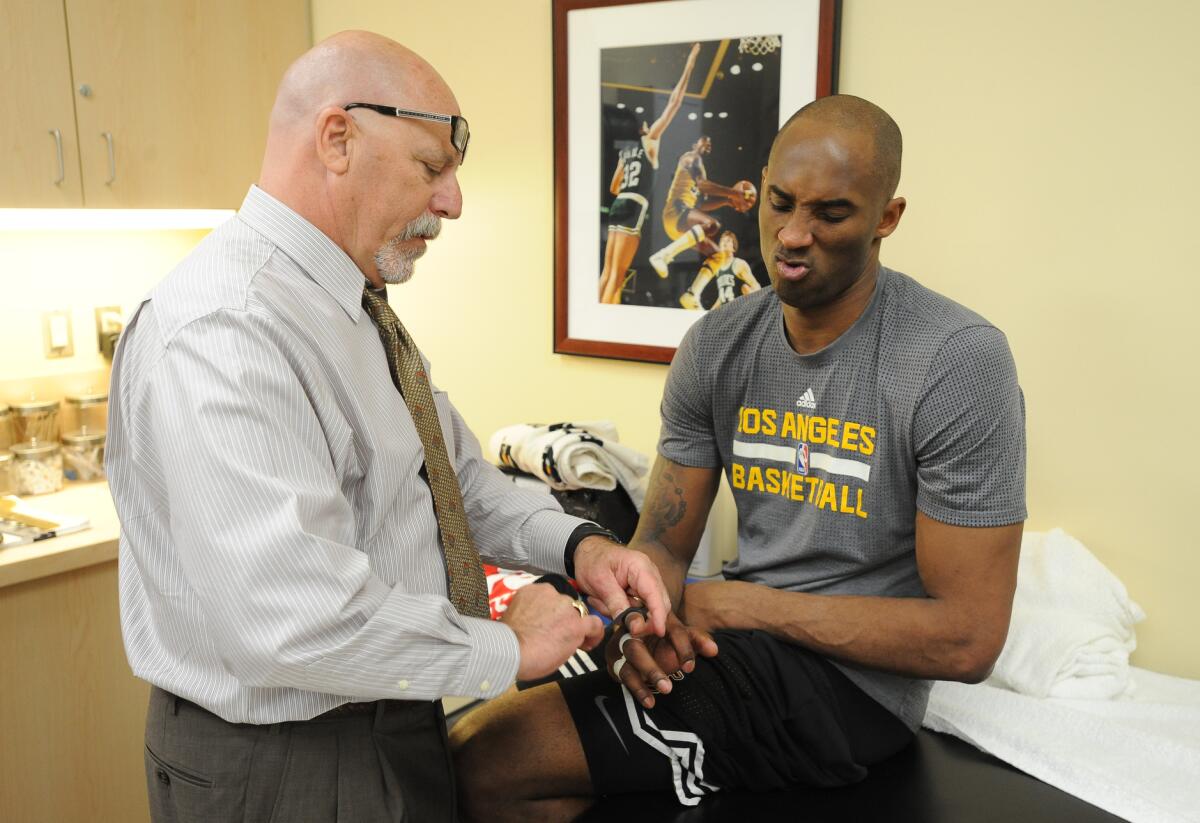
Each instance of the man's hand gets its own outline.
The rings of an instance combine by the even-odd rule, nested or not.
[[[659,571],[647,555],[627,548],[598,535],[590,535],[580,542],[574,556],[575,579],[583,591],[587,593],[593,606],[610,617],[616,616],[631,606],[630,595],[638,597],[649,610],[649,626],[645,625],[640,616],[631,616],[629,630],[636,635],[651,633],[660,637],[665,634],[670,601]]]
[[[672,690],[672,681],[681,679],[694,670],[696,653],[706,657],[714,657],[718,651],[716,643],[707,631],[684,624],[673,612],[667,618],[667,634],[662,638],[651,636],[636,637],[619,627],[604,650],[609,673],[630,691],[638,702],[647,708],[653,708],[655,693],[667,694]]]
[[[598,617],[591,615],[582,616],[575,606],[573,599],[556,591],[548,584],[532,584],[523,587],[516,592],[500,619],[517,635],[520,651],[520,660],[517,676],[518,680],[531,680],[549,675],[561,665],[579,648],[591,648],[603,638],[604,625]]]

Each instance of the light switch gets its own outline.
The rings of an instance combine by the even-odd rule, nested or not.
[[[73,338],[69,311],[64,310],[43,313],[43,331],[45,355],[48,359],[67,357],[74,355],[73,344]]]
[[[99,333],[104,334],[120,333],[123,327],[123,322],[121,310],[120,306],[108,306],[104,307],[97,307],[94,311],[97,324],[97,329]]]
[[[70,341],[70,336],[69,323],[66,317],[61,314],[54,314],[50,320],[50,344],[52,349],[61,349],[66,347]]]
[[[98,342],[98,349],[101,355],[109,360],[113,358],[117,341],[123,328],[123,321],[120,306],[107,306],[94,308]]]

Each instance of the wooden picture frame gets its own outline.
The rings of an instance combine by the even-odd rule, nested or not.
[[[755,200],[771,139],[788,116],[809,101],[835,92],[840,0],[553,0],[555,180],[555,288],[554,352],[668,364],[688,327],[708,308],[757,287],[769,286],[759,255]],[[744,258],[733,277],[732,257]]]

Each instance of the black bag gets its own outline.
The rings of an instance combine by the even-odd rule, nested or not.
[[[638,511],[624,488],[619,483],[614,490],[608,491],[591,489],[561,490],[550,489],[551,493],[558,501],[566,513],[588,520],[610,530],[624,543],[628,543],[637,529]],[[540,483],[544,482],[534,476],[508,467],[500,467],[502,472],[512,477],[528,478]]]

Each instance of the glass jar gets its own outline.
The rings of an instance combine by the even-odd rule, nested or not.
[[[5,449],[0,451],[0,496],[4,495],[15,494],[15,479],[13,475],[13,454]]]
[[[84,482],[103,479],[105,475],[103,463],[106,437],[104,432],[77,431],[63,436],[62,458],[64,475],[67,480]]]
[[[31,441],[57,441],[59,437],[58,417],[60,405],[58,401],[50,400],[35,401],[14,404],[13,408],[15,413],[13,418],[14,428],[13,438],[16,443],[25,443]]]
[[[101,392],[66,396],[65,401],[63,427],[66,432],[103,433],[107,429],[108,395]]]
[[[11,408],[5,404],[0,404],[0,453],[9,449],[14,441],[14,436],[12,426],[12,415]]]
[[[12,448],[13,460],[13,474],[17,495],[33,495],[54,492],[62,489],[63,477],[63,461],[61,445],[57,442],[48,442],[37,440],[15,444]]]

